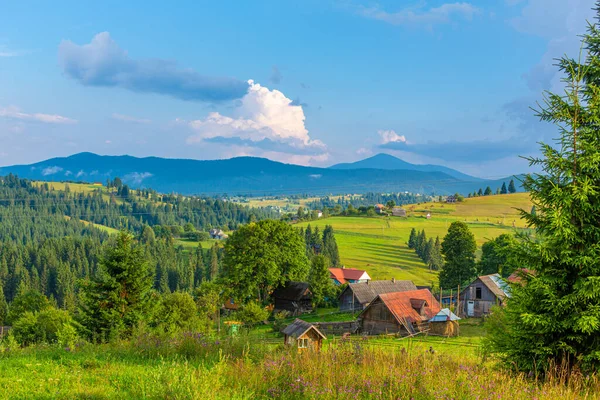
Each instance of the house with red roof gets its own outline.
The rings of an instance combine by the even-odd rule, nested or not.
[[[440,305],[431,292],[427,289],[421,289],[417,290],[380,294],[363,310],[359,317],[361,325],[362,332],[369,335],[388,334],[398,334],[407,335],[416,333],[420,331],[428,329],[429,321],[439,313],[441,309]]]
[[[348,283],[359,283],[366,282],[371,280],[371,278],[366,271],[352,268],[347,268],[344,267],[340,268],[329,268],[330,273],[330,277],[336,285],[342,285]]]

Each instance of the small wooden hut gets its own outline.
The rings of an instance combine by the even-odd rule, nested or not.
[[[274,300],[274,308],[275,312],[282,311],[288,311],[291,315],[296,316],[305,313],[312,312],[312,301],[313,295],[307,282],[295,282],[291,281],[273,291],[272,297]]]
[[[294,322],[287,326],[281,331],[284,335],[284,344],[291,346],[297,346],[298,352],[311,351],[320,351],[322,344],[322,340],[327,338],[313,325],[300,319],[296,319]]]
[[[434,317],[429,320],[429,334],[435,335],[448,336],[459,336],[459,322],[460,318],[447,308],[444,308],[437,313]]]

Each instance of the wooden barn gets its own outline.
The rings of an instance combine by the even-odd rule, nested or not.
[[[340,311],[362,310],[368,306],[379,294],[417,290],[417,288],[412,281],[404,280],[393,280],[369,281],[361,283],[351,283],[343,290],[338,299]]]
[[[459,322],[460,318],[453,313],[448,308],[444,308],[437,314],[429,320],[429,334],[435,335],[448,336],[459,336]]]
[[[272,297],[274,301],[274,312],[287,311],[292,315],[296,316],[305,313],[312,312],[312,303],[313,295],[307,282],[295,282],[291,281],[273,291]]]
[[[284,335],[284,344],[291,346],[297,346],[298,352],[309,351],[320,351],[322,346],[322,341],[327,338],[313,325],[300,319],[296,319],[294,322],[287,326],[281,331]]]
[[[428,329],[428,321],[436,315],[441,309],[437,301],[429,290],[425,289],[411,291],[379,294],[363,311],[359,317],[361,324],[362,332],[369,335],[386,334],[398,334],[405,335],[414,334],[420,331]]]
[[[509,285],[503,280],[499,274],[493,274],[478,277],[467,287],[460,293],[460,303],[458,309],[460,315],[465,315],[468,317],[482,317],[489,314],[493,305],[503,305],[507,297],[509,297]]]

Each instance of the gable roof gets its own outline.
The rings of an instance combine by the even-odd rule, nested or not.
[[[430,291],[425,289],[411,291],[390,293],[380,294],[375,301],[371,302],[367,308],[360,314],[363,315],[367,310],[380,301],[384,304],[399,323],[406,326],[406,322],[411,323],[432,319],[441,309],[439,304]],[[412,304],[417,302],[425,306],[423,309],[424,315],[419,314],[414,308]]]
[[[496,273],[496,274],[487,275],[478,277],[478,278],[494,295],[500,299],[504,299],[506,297],[510,297],[509,288],[506,282],[502,279],[500,275]]]
[[[352,268],[329,268],[330,273],[330,277],[335,279],[342,284],[346,283],[349,280],[371,279],[366,271]]]
[[[298,301],[304,298],[312,298],[312,293],[309,284],[305,282],[298,282],[290,281],[284,285],[279,287],[272,293],[272,297],[285,300]]]
[[[442,322],[453,321],[457,321],[461,319],[456,315],[448,308],[444,308],[432,318],[431,317],[430,322]]]
[[[285,335],[297,338],[303,335],[307,332],[312,329],[325,340],[326,336],[321,333],[315,326],[307,322],[300,319],[295,319],[295,321],[287,326],[280,331]]]
[[[390,280],[379,280],[377,281],[371,281],[359,283],[350,283],[344,291],[351,290],[359,303],[364,305],[374,300],[378,295],[386,293],[401,292],[414,290],[418,289],[412,281],[406,280],[398,280],[394,281]]]

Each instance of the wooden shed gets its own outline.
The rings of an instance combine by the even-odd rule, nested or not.
[[[490,313],[493,305],[503,305],[505,301],[510,295],[508,284],[503,280],[499,274],[490,275],[480,276],[476,279],[460,293],[460,303],[458,309],[459,315],[465,315],[469,317],[482,317]]]
[[[459,336],[459,322],[460,318],[453,313],[448,308],[444,308],[432,318],[429,321],[429,334],[435,335],[448,336]]]
[[[383,334],[396,334],[407,335],[416,333],[428,329],[428,321],[436,315],[440,310],[439,304],[430,291],[426,289],[409,291],[381,294],[367,306],[360,315],[361,324],[363,333],[372,335]]]
[[[313,311],[312,310],[312,303],[313,295],[307,282],[296,282],[290,281],[275,290],[272,295],[274,302],[274,312],[287,311],[294,316]]]
[[[281,331],[284,335],[284,344],[291,346],[297,346],[298,352],[311,351],[320,351],[322,346],[322,341],[327,338],[313,325],[300,319],[296,319],[294,322],[287,326]]]

